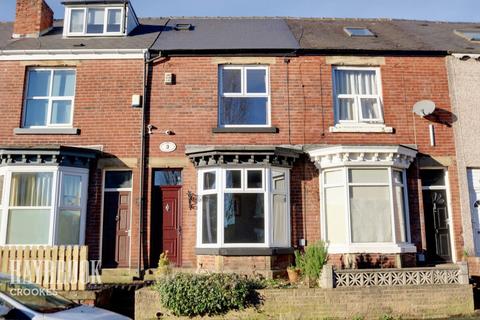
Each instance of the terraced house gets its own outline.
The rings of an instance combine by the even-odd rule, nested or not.
[[[467,223],[462,223],[461,207],[452,111],[446,62],[451,49],[445,46],[443,35],[460,46],[474,46],[455,32],[475,25],[393,20],[242,18],[190,18],[138,19],[129,0],[65,0],[65,20],[54,22],[51,10],[43,0],[17,0],[16,22],[0,24],[0,102],[3,124],[0,129],[1,245],[88,245],[90,259],[102,260],[103,269],[137,269],[138,275],[156,265],[161,252],[168,251],[168,257],[177,267],[223,271],[258,272],[271,276],[283,272],[292,261],[293,250],[322,239],[329,243],[330,262],[339,267],[366,266],[397,267],[454,262],[462,259]],[[418,115],[412,111],[414,106],[435,105],[434,113]]]

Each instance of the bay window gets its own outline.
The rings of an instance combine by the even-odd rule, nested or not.
[[[325,225],[324,232],[324,237],[330,244],[334,251],[338,247],[347,248],[364,247],[380,247],[384,244],[406,243],[408,239],[406,220],[407,213],[406,198],[406,189],[403,182],[405,174],[404,170],[396,169],[389,167],[342,167],[324,170],[322,175],[323,207]]]
[[[3,185],[3,190],[0,194],[1,214],[0,245],[75,245],[82,244],[84,240],[84,221],[86,213],[86,202],[88,178],[88,170],[79,168],[53,167],[16,166],[0,168],[0,190]]]
[[[226,168],[202,169],[198,171],[198,191],[199,196],[197,241],[198,247],[290,247],[290,231],[288,198],[289,190],[289,170],[284,168],[251,168],[224,167]]]

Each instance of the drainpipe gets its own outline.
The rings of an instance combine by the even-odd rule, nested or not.
[[[145,172],[146,138],[146,115],[148,88],[149,66],[161,57],[161,52],[157,58],[150,59],[150,52],[147,48],[144,52],[144,59],[143,63],[144,67],[143,72],[143,104],[142,108],[141,131],[141,151],[139,167],[140,167],[140,173],[139,182],[140,186],[139,191],[139,196],[140,200],[139,207],[139,226],[138,257],[137,271],[140,278],[142,267],[142,256],[143,246],[144,226],[143,221],[145,206],[145,187],[144,189]],[[156,42],[163,30],[161,30],[152,44]],[[166,20],[164,27],[169,23],[170,19]]]
[[[139,200],[140,198],[139,207],[139,230],[138,253],[138,263],[137,268],[138,276],[141,277],[142,265],[143,237],[144,233],[143,226],[144,226],[143,221],[145,206],[145,192],[144,188],[145,170],[145,144],[146,136],[145,131],[146,125],[145,121],[146,117],[147,97],[148,91],[147,92],[148,80],[148,66],[149,54],[148,50],[144,50],[144,64],[143,75],[143,103],[142,108],[141,131],[141,138],[140,147],[141,149],[139,165],[140,174],[139,179]]]

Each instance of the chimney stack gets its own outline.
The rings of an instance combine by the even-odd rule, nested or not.
[[[37,38],[51,30],[53,26],[53,12],[46,2],[43,0],[17,0],[16,5],[16,18],[14,24],[14,32],[12,36],[14,38]]]

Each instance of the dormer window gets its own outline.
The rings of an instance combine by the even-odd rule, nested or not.
[[[125,18],[124,9],[120,7],[92,7],[90,8],[71,8],[67,9],[67,17],[68,29],[67,36],[95,36],[104,35],[108,36],[123,35],[124,33],[123,29]]]

